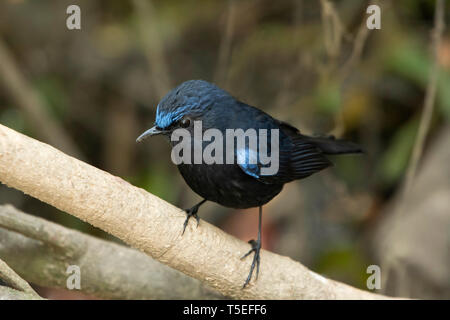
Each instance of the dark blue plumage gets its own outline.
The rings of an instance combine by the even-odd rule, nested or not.
[[[357,153],[361,151],[359,147],[353,143],[328,137],[316,138],[303,135],[295,128],[288,124],[273,118],[265,112],[237,100],[225,91],[208,82],[200,80],[191,80],[183,83],[168,93],[160,102],[157,109],[155,126],[144,133],[138,138],[138,142],[150,135],[163,134],[169,137],[176,128],[184,128],[193,134],[193,122],[201,119],[203,130],[214,128],[225,134],[226,129],[267,129],[269,143],[271,139],[271,129],[278,129],[279,135],[278,143],[279,147],[279,169],[274,175],[261,175],[261,169],[265,165],[244,163],[239,164],[237,160],[253,155],[259,157],[258,151],[250,150],[247,145],[244,149],[236,148],[234,154],[235,160],[233,164],[179,164],[178,169],[189,186],[205,200],[187,211],[188,215],[184,227],[192,215],[198,219],[196,214],[199,206],[206,200],[214,201],[224,206],[234,208],[241,208],[260,207],[269,201],[281,191],[285,183],[306,177],[331,165],[330,161],[326,158],[325,154]],[[260,231],[257,241],[252,242],[252,250],[255,254],[251,270],[244,286],[250,281],[255,264],[259,270]],[[204,141],[203,148],[209,143]]]

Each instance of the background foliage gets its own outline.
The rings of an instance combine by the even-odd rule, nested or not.
[[[316,271],[358,287],[365,288],[367,265],[378,264],[368,244],[374,229],[402,183],[418,127],[431,61],[429,47],[435,1],[382,1],[382,27],[367,34],[364,40],[361,55],[353,61],[352,54],[366,18],[367,1],[332,1],[336,16],[324,16],[323,5],[329,2],[295,0],[185,1],[30,1],[10,0],[0,2],[0,43],[6,48],[29,87],[22,95],[36,94],[49,121],[56,124],[76,147],[67,151],[98,167],[120,176],[180,207],[189,207],[199,199],[185,184],[170,160],[169,145],[162,139],[155,138],[141,145],[135,145],[135,138],[153,123],[157,102],[170,88],[188,79],[203,79],[215,82],[238,98],[296,126],[306,133],[332,133],[360,143],[368,151],[365,155],[334,158],[335,167],[307,179],[289,184],[281,194],[264,209],[263,247],[299,260]],[[256,210],[237,211],[208,203],[199,215],[244,240],[254,238],[257,228]],[[109,236],[20,192],[1,186],[0,202],[13,204],[27,212],[103,237]],[[49,141],[36,124],[35,114],[17,104],[17,97],[5,86],[0,86],[0,123],[43,141]],[[427,146],[450,118],[450,38],[448,30],[439,51],[440,73],[435,111]],[[82,30],[69,32],[65,25],[67,5],[77,3],[82,9]],[[446,6],[446,21],[450,20],[450,6]]]

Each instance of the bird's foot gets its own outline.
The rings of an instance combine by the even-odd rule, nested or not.
[[[256,274],[255,281],[258,277],[260,264],[260,258],[261,242],[260,240],[254,241],[256,240],[251,240],[247,243],[251,244],[252,248],[245,255],[241,257],[241,260],[245,258],[249,255],[254,252],[253,260],[252,263],[249,274],[243,286],[244,289],[249,283],[252,277],[255,267],[256,265]]]
[[[183,230],[182,235],[183,235],[188,224],[190,218],[193,217],[196,219],[197,223],[197,227],[198,227],[200,219],[198,215],[197,214],[199,206],[197,205],[193,207],[185,210],[186,214],[186,218],[183,225]]]

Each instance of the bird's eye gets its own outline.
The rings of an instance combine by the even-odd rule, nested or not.
[[[180,125],[182,128],[186,128],[190,126],[191,122],[192,121],[188,118],[184,118],[180,121]]]

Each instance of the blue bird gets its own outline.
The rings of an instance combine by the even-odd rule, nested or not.
[[[191,217],[196,218],[198,227],[199,218],[197,214],[199,207],[207,201],[212,201],[231,208],[244,208],[259,207],[259,216],[257,240],[250,240],[251,250],[242,257],[241,260],[254,252],[251,268],[243,287],[249,284],[256,265],[256,278],[258,277],[260,261],[262,206],[280,193],[285,183],[307,177],[331,165],[326,155],[331,154],[360,153],[361,149],[357,144],[332,137],[313,137],[301,134],[295,127],[274,118],[259,109],[239,101],[222,89],[206,81],[200,80],[191,80],[183,83],[169,92],[158,104],[154,126],[138,137],[137,143],[150,136],[162,134],[171,140],[173,151],[180,142],[169,138],[181,129],[190,134],[194,139],[187,140],[191,150],[186,149],[182,152],[191,152],[190,160],[177,164],[179,171],[190,188],[204,199],[186,211],[186,217],[183,227],[183,234]],[[221,161],[210,163],[192,161],[195,153],[204,152],[210,141],[200,141],[201,150],[195,148],[195,127],[197,122],[201,122],[201,134],[205,133],[208,129],[213,129],[227,137],[227,131],[240,129],[244,132],[266,132],[266,153],[272,155],[278,153],[276,171],[271,174],[264,174],[264,169],[268,169],[269,164],[262,161],[262,149],[260,144],[252,149],[249,136],[244,137],[245,145],[233,144],[231,149],[227,147],[225,139],[217,142],[216,146],[222,146],[225,150],[222,155],[218,154],[218,149],[211,154]],[[226,161],[226,152],[232,152],[231,162]]]

